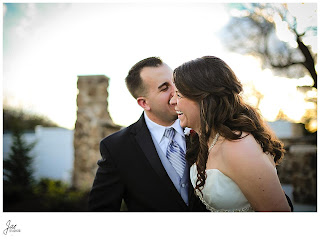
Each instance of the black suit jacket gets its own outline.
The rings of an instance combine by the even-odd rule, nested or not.
[[[98,168],[89,198],[89,211],[119,211],[123,198],[129,211],[134,211],[138,212],[145,211],[162,211],[166,212],[181,211],[204,211],[205,208],[200,201],[194,194],[191,183],[189,181],[189,206],[187,206],[176,189],[163,166],[153,143],[151,135],[145,123],[144,114],[140,118],[136,123],[109,136],[100,142],[100,150],[102,159],[98,161]]]

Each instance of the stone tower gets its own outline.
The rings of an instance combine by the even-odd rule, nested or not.
[[[101,157],[99,149],[99,142],[105,137],[121,129],[121,127],[113,123],[108,111],[108,101],[107,103],[108,93],[107,89],[110,79],[103,75],[90,75],[88,76],[78,76],[77,115],[74,133],[74,158],[73,181],[73,187],[83,190],[89,190],[92,186],[97,168],[97,162]]]

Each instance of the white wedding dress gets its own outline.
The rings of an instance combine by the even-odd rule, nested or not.
[[[252,212],[254,211],[250,204],[236,183],[217,169],[207,169],[206,172],[207,176],[203,190],[202,188],[203,198],[201,194],[197,189],[196,193],[208,210],[215,212]],[[197,177],[197,169],[195,164],[193,164],[190,169],[190,175],[191,183],[195,189]]]

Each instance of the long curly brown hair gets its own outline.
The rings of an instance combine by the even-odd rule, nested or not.
[[[210,56],[205,56],[185,63],[174,70],[174,82],[177,89],[183,96],[199,103],[200,107],[200,118],[201,124],[199,136],[196,134],[190,137],[190,146],[187,151],[186,158],[190,165],[196,163],[198,173],[195,190],[197,189],[201,192],[206,180],[206,174],[205,170],[208,157],[208,143],[210,136],[213,132],[218,133],[223,137],[229,140],[234,140],[241,139],[242,132],[244,132],[252,134],[264,152],[272,155],[277,165],[282,159],[285,152],[283,145],[266,125],[258,111],[254,108],[244,102],[240,94],[243,90],[240,82],[230,67],[222,60],[216,57]]]

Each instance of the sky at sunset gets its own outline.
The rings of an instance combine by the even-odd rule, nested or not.
[[[252,58],[234,54],[225,50],[217,33],[228,23],[229,15],[225,4],[209,3],[178,3],[105,3],[87,4],[83,3],[75,4],[60,3],[50,4],[3,4],[4,15],[3,30],[3,93],[4,103],[13,106],[17,106],[47,116],[62,127],[73,129],[76,118],[77,75],[97,75],[102,74],[110,77],[109,94],[109,112],[115,123],[126,126],[136,121],[139,117],[142,111],[127,90],[124,81],[128,71],[137,61],[150,56],[159,56],[173,69],[186,61],[206,55],[215,55],[226,61],[233,69],[243,83],[254,82],[261,91],[267,92],[265,96],[266,101],[261,103],[262,112],[268,120],[274,120],[279,109],[274,107],[273,102],[283,102],[285,107],[287,102],[293,100],[297,102],[294,106],[305,104],[296,95],[295,85],[294,81],[289,81],[288,94],[283,93],[286,82],[273,77],[270,71],[261,71],[259,62]],[[272,90],[273,94],[268,96],[268,89],[264,80],[270,78],[284,85]]]

